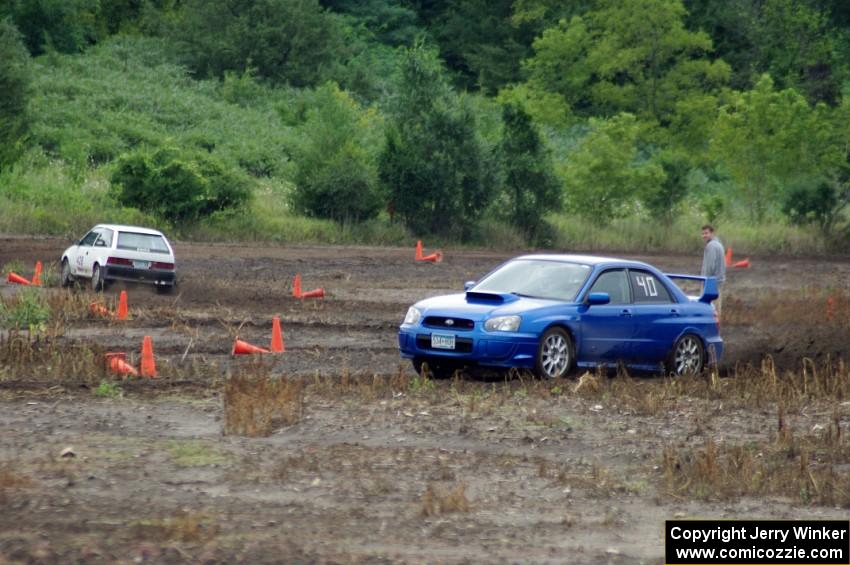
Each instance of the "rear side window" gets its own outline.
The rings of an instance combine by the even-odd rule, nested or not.
[[[163,237],[159,235],[137,233],[133,232],[118,232],[117,249],[168,254],[169,249]]]
[[[113,238],[113,231],[109,229],[103,229],[100,235],[100,239],[103,243],[105,247],[111,247]]]
[[[644,271],[630,270],[629,274],[631,281],[635,303],[638,304],[668,303],[672,301],[669,293],[665,286],[652,274]]]

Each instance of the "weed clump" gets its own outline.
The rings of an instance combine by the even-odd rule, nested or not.
[[[251,437],[268,436],[281,425],[292,425],[300,421],[303,412],[304,396],[302,383],[281,378],[271,378],[265,374],[234,374],[225,383],[223,392],[224,412],[224,433]]]
[[[462,482],[452,489],[448,490],[444,490],[430,484],[421,498],[422,510],[422,515],[428,517],[451,513],[465,513],[470,511],[470,503],[465,493],[466,486]]]

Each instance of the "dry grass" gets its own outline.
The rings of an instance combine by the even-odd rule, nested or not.
[[[779,407],[776,433],[771,440],[740,445],[720,444],[710,439],[700,448],[667,448],[662,457],[664,483],[668,493],[676,497],[690,497],[706,500],[726,500],[749,496],[784,496],[798,503],[850,507],[850,442],[842,431],[841,420],[836,412],[830,425],[824,429],[798,436],[787,426],[784,409]]]
[[[470,511],[471,506],[466,494],[466,487],[464,483],[461,483],[450,489],[444,489],[433,484],[429,484],[425,492],[421,497],[421,511],[422,515],[428,517],[441,515],[451,513],[465,513]]]
[[[304,407],[304,393],[303,384],[299,381],[292,381],[281,378],[272,378],[264,373],[261,366],[256,366],[252,371],[231,376],[225,383],[223,392],[224,414],[224,433],[251,437],[266,436],[282,425],[292,425],[300,421]]]
[[[218,534],[218,526],[205,514],[182,510],[167,518],[146,520],[140,520],[132,524],[132,529],[137,537],[153,541],[170,541],[197,542],[210,540]]]
[[[0,470],[0,489],[28,488],[34,485],[34,481],[29,477],[15,472],[7,467],[2,467]]]

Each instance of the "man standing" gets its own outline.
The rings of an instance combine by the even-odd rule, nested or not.
[[[710,224],[706,224],[701,227],[702,238],[705,243],[704,253],[701,271],[701,276],[712,276],[717,278],[718,298],[713,302],[719,318],[721,312],[722,296],[721,288],[725,280],[726,269],[725,260],[725,250],[720,240],[716,237],[714,228]]]

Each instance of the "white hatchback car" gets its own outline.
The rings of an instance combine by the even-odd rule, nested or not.
[[[176,283],[175,257],[172,247],[162,232],[142,227],[107,224],[98,224],[79,240],[63,252],[61,260],[61,281],[63,286],[70,286],[78,278],[90,279],[92,288],[96,291],[103,290],[110,282],[115,280],[154,284],[159,292],[166,293],[171,291]]]

